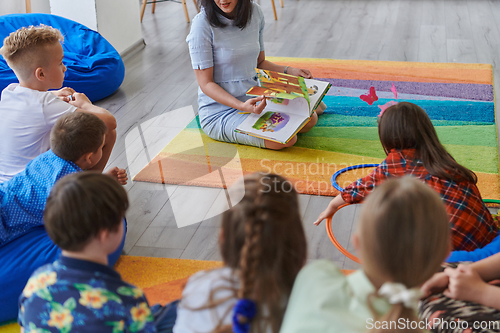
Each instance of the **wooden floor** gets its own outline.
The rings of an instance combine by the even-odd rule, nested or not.
[[[465,0],[440,0],[386,1],[366,0],[347,1],[285,0],[285,8],[278,8],[278,21],[274,21],[270,0],[259,0],[266,17],[265,39],[266,55],[275,56],[404,61],[482,63],[493,64],[496,83],[500,78],[500,1]],[[116,93],[97,104],[110,110],[118,120],[118,138],[109,166],[128,167],[132,175],[147,163],[195,114],[197,107],[197,84],[192,69],[185,39],[191,27],[186,23],[181,4],[167,2],[156,5],[156,13],[152,15],[148,6],[142,25],[146,48],[125,57],[126,74],[125,81]],[[135,255],[212,260],[220,259],[218,252],[218,228],[221,216],[214,213],[216,204],[225,201],[225,196],[221,189],[213,189],[131,182],[127,185],[131,206],[127,215],[128,227],[125,253]],[[312,223],[331,198],[303,195],[299,198],[309,245],[309,259],[328,258],[344,268],[355,268],[356,264],[342,255],[329,241],[324,226],[314,227]],[[350,239],[358,209],[355,207],[338,215],[334,231],[342,244],[351,250]],[[176,223],[196,220],[203,222],[179,228]],[[188,1],[191,19],[196,12],[193,3]]]

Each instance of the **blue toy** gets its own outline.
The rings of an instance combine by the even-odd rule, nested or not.
[[[470,252],[466,251],[452,251],[449,256],[446,260],[446,262],[475,262],[483,259],[493,255],[500,252],[500,234],[489,244],[481,248]],[[348,171],[363,168],[377,167],[379,164],[362,164],[360,165],[355,165],[344,168],[334,173],[331,178],[331,182],[333,187],[342,193],[343,189],[336,181],[336,178],[341,174]],[[500,204],[500,200],[487,199],[482,200],[486,203],[491,203]],[[338,247],[336,243],[334,241],[334,245]],[[334,237],[333,232],[331,236]],[[342,249],[338,248],[340,249],[342,253]]]
[[[348,171],[358,169],[365,168],[378,167],[379,164],[362,164],[360,165],[355,165],[344,168],[336,172],[332,175],[331,180],[332,186],[336,189],[341,192],[343,191],[343,188],[336,182],[336,178],[341,174]]]

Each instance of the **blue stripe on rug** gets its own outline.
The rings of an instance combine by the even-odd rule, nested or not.
[[[437,96],[484,101],[493,101],[494,96],[493,91],[493,86],[484,84],[471,84],[449,83],[410,82],[396,81],[359,80],[339,79],[317,78],[320,80],[330,82],[333,86],[369,90],[372,85],[378,91],[391,91],[392,83],[394,83],[398,93],[422,95]]]
[[[316,127],[378,127],[377,117],[348,116],[329,113],[325,113],[319,117]],[[477,125],[491,125],[491,123],[483,122],[477,122],[453,121],[445,120],[431,120],[434,126],[454,126]]]
[[[494,111],[494,102],[468,101],[459,101],[419,100],[418,105],[424,109],[432,120],[462,121],[469,122],[494,124],[495,120]],[[378,105],[382,105],[394,99],[380,99],[371,106],[357,97],[333,96],[325,96],[324,101],[327,106],[325,113],[330,113],[348,116],[376,117],[380,112]]]

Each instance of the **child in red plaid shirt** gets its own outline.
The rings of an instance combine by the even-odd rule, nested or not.
[[[411,175],[422,180],[439,193],[445,205],[450,221],[453,250],[463,250],[470,251],[484,246],[491,242],[497,235],[498,229],[490,213],[483,203],[480,193],[476,185],[477,177],[474,172],[458,164],[440,142],[431,121],[424,110],[415,104],[405,102],[401,102],[396,105],[389,107],[379,119],[378,131],[381,143],[387,155],[386,159],[368,175],[347,186],[340,194],[332,200],[326,210],[322,212],[314,224],[319,225],[323,219],[331,217],[341,204],[362,202],[369,193],[388,178]]]

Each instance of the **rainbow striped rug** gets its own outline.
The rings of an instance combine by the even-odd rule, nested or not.
[[[339,193],[331,186],[330,178],[335,171],[350,165],[381,162],[385,156],[378,138],[377,125],[377,116],[380,112],[379,105],[383,105],[395,98],[391,88],[393,83],[398,92],[398,101],[414,102],[424,108],[432,120],[441,141],[459,163],[475,171],[479,179],[478,185],[484,198],[500,199],[500,191],[498,171],[498,144],[494,102],[492,66],[483,64],[428,63],[290,58],[270,58],[271,62],[310,69],[315,78],[328,81],[333,85],[324,100],[328,107],[315,128],[305,134],[300,134],[296,146],[280,151],[276,151],[218,142],[207,137],[199,127],[199,121],[195,119],[156,156],[133,180],[140,181],[213,187],[226,187],[245,174],[257,171],[274,172],[283,175],[291,180],[299,192],[318,195],[335,195]],[[365,174],[367,170],[356,170],[341,176],[338,182],[342,187]],[[360,99],[360,95],[367,94],[371,86],[377,91],[378,99],[372,106]]]
[[[209,261],[182,259],[158,258],[135,256],[124,256],[122,255],[116,264],[114,269],[119,272],[123,280],[129,283],[139,287],[143,290],[150,306],[158,303],[164,305],[168,303],[181,298],[183,289],[189,277],[198,271],[215,269],[221,267],[223,263],[216,261]],[[19,325],[14,321],[10,323],[0,323],[0,333],[19,333],[20,329]],[[341,270],[346,276],[354,271],[351,270]]]

